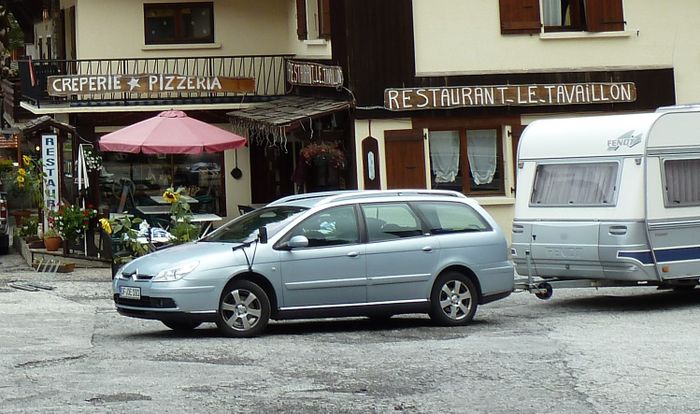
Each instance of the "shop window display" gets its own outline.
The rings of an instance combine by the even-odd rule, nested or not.
[[[219,213],[223,206],[222,175],[223,156],[219,154],[173,155],[156,155],[113,153],[103,153],[102,168],[99,173],[100,189],[100,208],[111,212],[134,211],[140,206],[157,205],[158,201],[153,199],[160,197],[167,188],[183,188],[183,193],[193,198],[192,210],[196,212],[209,213]]]

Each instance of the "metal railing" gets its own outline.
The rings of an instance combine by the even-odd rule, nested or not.
[[[18,62],[22,89],[22,97],[38,106],[44,103],[66,103],[74,105],[105,104],[131,104],[153,101],[154,103],[180,101],[184,103],[201,101],[206,102],[231,102],[242,101],[246,98],[277,96],[284,95],[286,87],[285,70],[286,61],[293,55],[249,55],[243,56],[170,57],[150,58],[124,58],[69,60],[22,60]],[[185,91],[153,92],[112,92],[97,94],[72,95],[67,97],[48,96],[47,80],[50,75],[137,75],[148,74],[214,77],[213,76],[255,78],[255,93],[231,92]]]

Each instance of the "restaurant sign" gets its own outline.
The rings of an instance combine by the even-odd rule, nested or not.
[[[342,68],[338,66],[333,66],[325,65],[309,62],[287,61],[287,80],[291,85],[310,86],[333,87],[338,88],[343,86],[343,77]]]
[[[192,93],[255,93],[255,79],[242,77],[200,76],[171,75],[157,74],[138,74],[136,75],[81,75],[49,76],[47,80],[47,91],[50,96],[62,96],[92,94],[126,93],[164,93],[169,92]]]
[[[384,89],[384,108],[393,111],[404,111],[426,109],[446,109],[464,107],[527,106],[594,104],[633,102],[637,99],[636,88],[634,82],[613,82],[605,83],[543,84],[468,86],[412,88]]]

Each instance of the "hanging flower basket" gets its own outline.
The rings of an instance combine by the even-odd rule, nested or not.
[[[307,165],[322,164],[329,164],[332,168],[341,169],[345,167],[346,159],[344,153],[339,149],[335,143],[330,143],[323,142],[319,143],[313,143],[306,146],[301,150],[301,154]]]

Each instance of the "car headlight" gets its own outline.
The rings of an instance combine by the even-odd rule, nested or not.
[[[162,270],[151,280],[155,282],[175,281],[180,279],[194,270],[198,266],[199,262],[195,261],[196,262],[190,262],[174,267]]]

